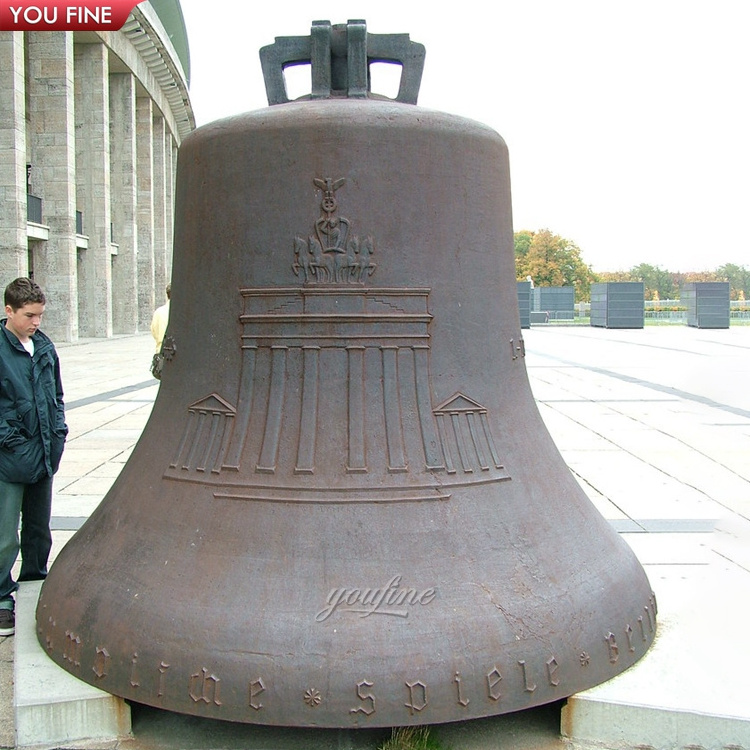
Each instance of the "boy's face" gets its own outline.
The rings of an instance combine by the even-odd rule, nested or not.
[[[10,305],[5,305],[5,312],[7,316],[7,328],[22,342],[28,341],[34,334],[40,325],[42,316],[45,309],[45,305],[41,303],[28,303],[19,308],[14,310]]]

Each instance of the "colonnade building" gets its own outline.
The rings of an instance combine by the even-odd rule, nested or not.
[[[0,289],[17,276],[30,276],[44,289],[47,300],[43,329],[57,342],[148,331],[154,308],[165,301],[164,289],[171,273],[175,156],[182,139],[196,127],[189,96],[189,48],[179,0],[149,0],[135,6],[120,32],[0,31]]]

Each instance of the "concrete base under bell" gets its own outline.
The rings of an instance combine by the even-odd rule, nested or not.
[[[49,659],[38,642],[35,632],[35,613],[41,582],[22,583],[16,597],[16,612],[14,702],[16,734],[16,747],[45,746],[84,740],[113,740],[131,735],[131,708],[123,699],[104,692],[74,677]]]
[[[688,574],[676,564],[660,574],[660,628],[648,658],[608,682],[572,696],[562,710],[561,733],[578,744],[597,743],[597,747],[616,748],[646,747],[653,748],[750,748],[750,712],[743,668],[738,664],[735,644],[744,642],[746,627],[746,605],[735,596],[747,580],[747,573],[726,561],[711,563]],[[727,535],[720,522],[714,534]]]

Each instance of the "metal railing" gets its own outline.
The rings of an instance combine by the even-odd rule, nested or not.
[[[644,305],[644,322],[659,325],[686,325],[688,314],[686,306],[678,300],[665,300],[657,301],[645,300]],[[530,321],[532,325],[548,324],[589,325],[591,306],[589,302],[576,302],[571,316],[570,311],[559,312],[551,311],[530,311]],[[730,300],[730,321],[738,323],[750,320],[750,302],[743,300]]]

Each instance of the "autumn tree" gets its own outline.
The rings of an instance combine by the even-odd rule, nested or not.
[[[583,262],[580,248],[574,243],[546,229],[533,232],[525,229],[515,233],[514,238],[517,280],[525,280],[530,276],[536,286],[574,286],[576,301],[588,300],[590,291],[590,286],[595,277],[590,268]]]
[[[535,233],[528,230],[522,230],[514,233],[514,247],[517,269],[526,263],[526,259],[528,255],[529,248]],[[519,280],[525,280],[525,277],[521,279],[520,272],[517,271],[517,276]]]
[[[596,273],[597,281],[604,283],[613,282],[624,282],[633,281],[632,274],[628,271],[605,271]]]

